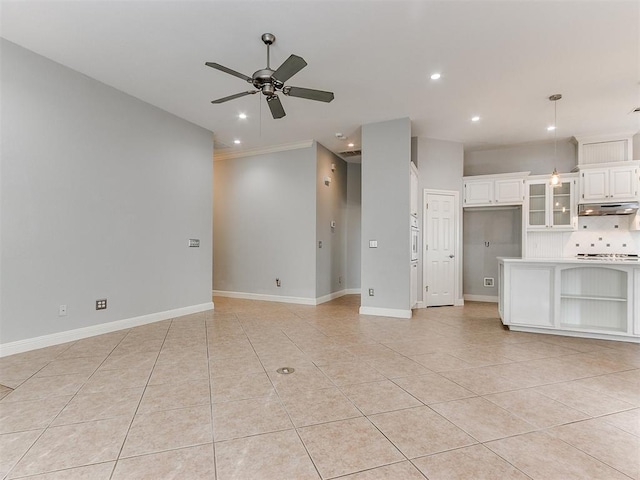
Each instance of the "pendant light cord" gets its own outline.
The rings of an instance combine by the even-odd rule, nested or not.
[[[554,103],[554,165],[554,169],[556,165],[557,167],[557,100],[555,100]]]

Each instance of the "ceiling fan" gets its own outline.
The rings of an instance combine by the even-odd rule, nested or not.
[[[281,91],[284,95],[325,102],[331,102],[334,98],[333,92],[283,85],[294,75],[307,65],[306,61],[301,57],[293,54],[288,57],[281,66],[274,70],[270,68],[270,54],[269,47],[275,42],[276,38],[272,33],[264,33],[261,38],[267,47],[267,68],[257,70],[251,77],[214,62],[206,62],[205,65],[242,79],[253,85],[255,89],[220,98],[210,103],[219,104],[238,98],[260,92],[266,96],[266,100],[274,119],[282,118],[286,115],[277,92]]]

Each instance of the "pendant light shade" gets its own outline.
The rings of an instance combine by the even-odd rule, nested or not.
[[[553,126],[554,136],[554,163],[557,164],[557,101],[562,98],[562,94],[554,94],[549,97],[550,101],[554,102],[554,122]],[[550,179],[550,184],[555,187],[561,185],[561,180],[556,168],[555,166]]]

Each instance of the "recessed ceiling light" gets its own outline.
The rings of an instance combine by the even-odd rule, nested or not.
[[[246,119],[247,117],[248,116],[244,113],[241,113],[237,116],[241,119]]]
[[[235,139],[234,142],[234,144],[241,144],[241,140],[237,139]]]
[[[477,122],[481,119],[480,118],[479,116],[475,116],[471,118],[471,121],[473,122]]]
[[[349,143],[348,146],[349,147],[351,148],[354,147],[354,143]]]
[[[553,131],[557,128],[554,125],[550,125],[552,126],[547,127],[547,131]]]
[[[430,76],[430,78],[433,80],[437,80],[441,78],[441,74],[439,73],[435,73]]]

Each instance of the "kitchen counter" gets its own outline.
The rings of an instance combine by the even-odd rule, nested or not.
[[[581,259],[573,257],[549,258],[530,259],[516,258],[498,257],[498,260],[503,262],[524,263],[530,263],[534,264],[538,263],[545,264],[579,264],[587,266],[593,264],[619,265],[623,266],[640,267],[640,261],[636,260],[603,259]]]
[[[499,258],[499,310],[503,323],[513,330],[628,341],[640,344],[640,262],[609,259],[588,260],[575,258],[541,259]]]

